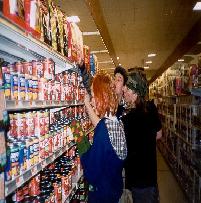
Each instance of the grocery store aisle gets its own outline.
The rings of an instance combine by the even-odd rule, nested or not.
[[[186,198],[178,184],[177,181],[164,160],[160,152],[158,150],[157,154],[158,168],[158,181],[160,197],[160,203],[186,203],[188,202]]]

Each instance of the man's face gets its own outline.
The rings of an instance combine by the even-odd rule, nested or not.
[[[121,96],[123,92],[124,83],[124,79],[122,75],[120,73],[116,73],[114,77],[115,91],[118,96]]]

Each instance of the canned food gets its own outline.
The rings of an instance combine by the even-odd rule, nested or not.
[[[18,143],[11,143],[9,144],[10,154],[11,170],[11,174],[13,180],[16,176],[20,175],[19,174],[19,148],[17,144]]]
[[[24,72],[26,74],[32,76],[33,74],[32,67],[32,63],[30,62],[23,62]]]
[[[36,76],[33,76],[32,79],[32,94],[33,100],[37,100],[38,98],[38,80]]]
[[[25,153],[25,142],[23,141],[19,141],[15,143],[18,145],[19,151],[19,164],[20,174],[24,174],[23,173],[26,169],[26,157],[24,151]]]
[[[47,80],[43,78],[41,78],[38,82],[38,99],[42,101],[44,101],[48,100],[48,89]]]
[[[25,82],[25,75],[23,74],[19,74],[18,77],[18,99],[21,100],[25,100],[26,98]]]
[[[49,80],[53,80],[54,78],[54,67],[55,65],[53,60],[51,59],[45,59],[43,62],[44,76],[45,79]]]
[[[22,64],[19,60],[19,62],[16,62],[15,65],[15,69],[18,74],[25,74],[25,70],[23,64],[23,62]]]
[[[37,164],[39,161],[39,138],[35,136],[31,138],[33,138],[33,148],[34,160],[34,164]]]
[[[18,100],[18,76],[17,72],[11,72],[11,99],[14,100]]]
[[[33,142],[33,138],[31,137],[28,139],[30,151],[30,162],[29,160],[30,166],[32,166],[34,165],[34,151]]]
[[[13,66],[11,65],[7,66],[9,67],[2,67],[3,82],[4,88],[5,99],[10,100],[11,98],[11,79],[10,66]]]

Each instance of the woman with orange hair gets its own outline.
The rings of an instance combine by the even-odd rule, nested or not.
[[[115,116],[118,104],[118,100],[112,86],[112,81],[109,75],[105,73],[99,73],[95,75],[92,83],[91,92],[92,97],[90,102],[88,95],[85,99],[85,105],[89,115],[95,127],[93,143],[89,150],[81,156],[81,161],[83,168],[85,177],[89,183],[92,187],[92,191],[89,191],[88,200],[89,203],[118,203],[123,191],[123,185],[122,172],[124,159],[125,159],[127,154],[127,150],[125,136],[123,126],[116,116]]]

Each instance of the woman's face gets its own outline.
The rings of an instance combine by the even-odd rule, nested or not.
[[[127,104],[134,104],[137,98],[137,94],[132,91],[131,89],[127,88],[127,87],[126,85],[123,89],[123,93],[124,99]]]

